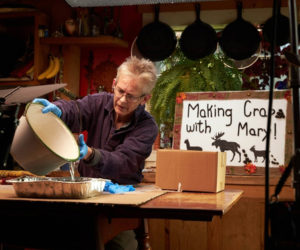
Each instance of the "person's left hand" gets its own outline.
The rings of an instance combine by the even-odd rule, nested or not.
[[[42,113],[46,113],[51,112],[58,116],[60,118],[62,114],[62,112],[60,108],[59,108],[54,104],[50,102],[46,99],[42,98],[36,98],[31,102],[34,103],[39,103],[43,105],[44,106],[46,106],[42,109]]]
[[[79,160],[83,158],[84,158],[88,151],[88,148],[84,140],[84,135],[82,134],[80,134],[78,140],[79,140],[79,144],[80,152]]]

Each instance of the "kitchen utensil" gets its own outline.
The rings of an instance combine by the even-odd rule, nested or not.
[[[76,177],[74,182],[70,177],[42,177],[26,176],[8,180],[7,182],[12,184],[15,190],[16,194],[20,197],[35,198],[33,197],[42,198],[63,198],[80,199],[92,197],[100,194],[104,190],[106,179],[96,178]]]
[[[280,10],[277,18],[276,41],[276,45],[278,46],[283,45],[289,42],[290,35],[289,22],[289,18],[281,14]],[[263,36],[265,40],[266,41],[271,43],[273,35],[273,26],[274,18],[273,16],[267,20],[263,26]]]
[[[229,62],[230,60],[231,64],[224,62],[225,65],[232,68],[234,67],[240,69],[240,70],[245,69],[252,66],[259,58],[261,51],[261,46],[259,46],[258,50],[253,55],[248,58],[241,60],[237,60],[229,58]]]
[[[182,33],[179,42],[180,48],[186,57],[192,60],[196,60],[209,55],[210,54],[214,53],[217,47],[217,36],[216,32],[209,24],[205,23],[200,20],[200,4],[195,4],[196,18],[195,22],[186,27]]]
[[[136,43],[138,48],[140,52],[144,57],[153,61],[160,61],[165,59],[171,55],[175,49],[177,41],[176,36],[174,30],[170,26],[163,22],[159,21],[159,5],[155,5],[155,18],[154,22],[148,24],[142,28],[138,35]]]
[[[221,35],[219,42],[220,46],[225,54],[229,57],[236,60],[242,60],[251,57],[257,50],[260,44],[261,39],[258,31],[256,27],[247,21],[242,18],[242,2],[237,2],[237,19],[226,26]]]
[[[144,58],[140,52],[138,48],[136,43],[137,37],[136,37],[132,43],[131,46],[131,57],[136,56],[134,57],[140,58],[138,59]]]
[[[25,114],[20,119],[20,123],[16,130],[11,147],[11,154],[18,164],[26,170],[37,175],[44,175],[63,165],[68,162],[76,161],[79,157],[79,148],[73,135],[64,122],[51,112],[44,114],[42,113],[43,105],[30,103],[26,107]]]

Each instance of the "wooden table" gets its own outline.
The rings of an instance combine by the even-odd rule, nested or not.
[[[13,197],[7,197],[7,192],[14,192],[12,186],[0,186],[0,208],[1,220],[0,239],[2,243],[6,243],[34,247],[55,247],[59,246],[63,249],[101,249],[102,245],[98,240],[107,241],[103,237],[109,235],[110,226],[114,221],[118,222],[125,219],[126,223],[119,227],[123,231],[126,227],[133,228],[137,226],[133,219],[150,218],[160,218],[190,220],[207,221],[211,221],[214,216],[223,216],[240,198],[243,192],[239,190],[228,190],[218,193],[168,192],[145,203],[140,205],[100,204],[96,199],[88,200],[57,200],[37,199]],[[131,224],[127,221],[133,221]]]

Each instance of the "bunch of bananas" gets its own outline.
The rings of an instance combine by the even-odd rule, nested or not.
[[[45,71],[44,71],[38,76],[38,80],[48,79],[52,78],[56,76],[60,69],[60,59],[58,57],[52,56],[51,55],[49,62],[49,64]]]

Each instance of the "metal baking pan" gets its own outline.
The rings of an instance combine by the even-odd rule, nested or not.
[[[76,177],[74,181],[71,180],[71,177],[35,177],[27,176],[8,180],[7,182],[12,184],[14,188],[16,193],[18,197],[37,198],[59,198],[76,199],[80,199],[92,197],[98,195],[102,193],[105,186],[105,183],[107,180],[99,178]]]

